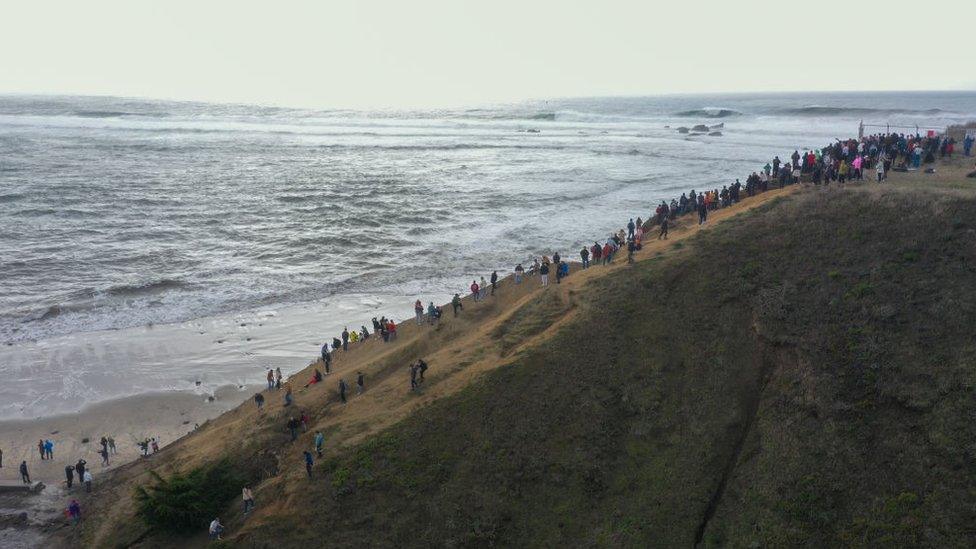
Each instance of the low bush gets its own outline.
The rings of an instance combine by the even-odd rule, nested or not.
[[[145,524],[152,528],[172,533],[183,534],[198,531],[203,528],[226,507],[229,501],[238,494],[241,487],[246,481],[245,475],[234,467],[227,459],[211,465],[195,469],[185,474],[176,474],[166,479],[152,472],[156,481],[154,485],[137,487],[135,496],[138,506],[138,515]]]

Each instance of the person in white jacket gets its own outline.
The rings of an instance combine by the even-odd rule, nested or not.
[[[253,494],[251,490],[248,486],[244,486],[242,490],[243,508],[243,513],[246,514],[254,507],[254,499]]]
[[[210,524],[209,529],[209,535],[211,540],[222,540],[221,535],[223,531],[223,527],[219,520],[219,517],[213,520]]]

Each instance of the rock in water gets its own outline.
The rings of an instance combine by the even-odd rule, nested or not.
[[[710,129],[717,129],[724,128],[724,122],[722,123],[718,123],[720,124],[710,126]]]
[[[687,134],[690,130],[689,128],[685,127],[680,127],[678,128],[677,129],[678,133]]]
[[[706,133],[709,131],[709,127],[706,125],[699,124],[701,125],[695,125],[692,129],[692,131]]]
[[[714,131],[707,134],[710,136],[722,136],[722,132],[718,131]]]

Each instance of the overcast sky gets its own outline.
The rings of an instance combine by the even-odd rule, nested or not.
[[[976,1],[905,2],[869,0],[786,2],[769,0],[671,1],[396,0],[318,1],[113,0],[57,1],[4,1],[0,34],[0,92],[100,94],[317,107],[395,107],[472,104],[484,102],[574,96],[746,91],[976,89],[976,50],[972,44]]]

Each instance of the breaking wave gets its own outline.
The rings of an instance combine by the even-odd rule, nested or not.
[[[723,118],[736,116],[740,116],[744,113],[732,109],[714,108],[705,108],[703,109],[697,109],[682,111],[675,113],[675,116],[685,117],[714,118]]]
[[[935,115],[948,112],[937,108],[920,110],[902,109],[889,109],[857,107],[839,107],[814,105],[804,107],[783,109],[777,112],[784,114],[804,116],[829,116],[894,115],[898,114],[907,115]]]

